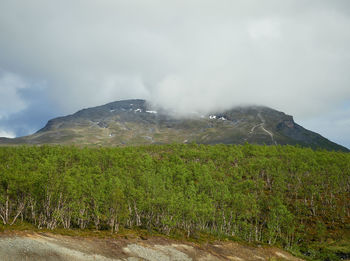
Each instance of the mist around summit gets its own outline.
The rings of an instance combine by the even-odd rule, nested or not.
[[[18,0],[5,0],[0,2],[0,28],[1,34],[0,55],[0,133],[18,136],[31,133],[51,118],[72,113],[82,108],[95,106],[118,100],[140,98],[150,100],[154,105],[173,111],[182,116],[195,112],[205,112],[245,105],[265,105],[288,113],[311,128],[344,144],[350,144],[348,136],[350,125],[346,118],[350,108],[349,68],[350,24],[350,5],[348,1],[313,0],[305,2],[293,0],[279,1],[275,0],[221,1],[137,1],[67,1],[51,2],[40,0],[24,3]]]

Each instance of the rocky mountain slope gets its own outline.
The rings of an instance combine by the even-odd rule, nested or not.
[[[50,120],[45,127],[34,134],[13,139],[1,138],[0,144],[69,144],[92,145],[130,145],[176,143],[189,143],[193,142],[205,144],[215,144],[219,143],[230,144],[239,144],[248,143],[273,145],[282,144],[300,145],[315,148],[323,148],[331,150],[349,151],[346,148],[332,142],[318,134],[308,130],[294,122],[293,117],[267,107],[258,106],[238,107],[225,111],[212,113],[205,115],[193,113],[186,118],[177,118],[165,111],[155,109],[144,100],[123,100],[96,107],[81,110],[71,115]]]

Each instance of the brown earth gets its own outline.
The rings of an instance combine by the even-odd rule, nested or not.
[[[245,260],[301,260],[282,250],[272,247],[254,247],[232,242],[219,242],[207,244],[198,244],[186,242],[181,242],[160,237],[138,238],[130,238],[108,239],[65,236],[48,233],[22,232],[0,233],[0,261],[40,261],[44,260],[55,261],[83,261],[88,260],[100,261],[123,260],[133,261],[140,260],[200,260],[204,261],[215,260],[234,260],[238,261]]]

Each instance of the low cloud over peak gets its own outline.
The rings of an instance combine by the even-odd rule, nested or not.
[[[143,98],[161,106],[185,114],[189,111],[205,111],[247,104],[265,105],[282,110],[302,120],[308,120],[330,110],[334,110],[341,104],[347,103],[350,99],[350,79],[348,71],[350,67],[350,5],[348,0],[325,1],[269,0],[262,2],[257,0],[227,1],[206,0],[202,1],[112,1],[108,0],[94,1],[50,1],[38,0],[27,2],[16,0],[5,0],[0,2],[0,69],[25,81],[21,84],[32,90],[44,82],[45,88],[40,89],[40,97],[45,97],[56,110],[57,115],[71,113],[83,107],[89,107],[120,99],[133,98]],[[2,106],[0,115],[13,115],[26,109],[27,104],[42,104],[37,97],[27,96],[16,82],[9,90],[3,83],[0,77],[1,98],[19,106]]]

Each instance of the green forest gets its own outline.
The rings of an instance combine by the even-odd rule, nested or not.
[[[196,238],[202,234],[254,243],[276,245],[315,259],[327,256],[328,260],[335,260],[350,253],[350,153],[334,152],[290,146],[222,145],[173,144],[107,148],[85,148],[70,146],[34,146],[0,147],[0,222],[4,228],[23,222],[29,223],[39,229],[80,229],[103,230],[117,233],[125,229],[142,229],[167,235],[181,234],[185,238]],[[325,246],[338,245],[332,249]]]

